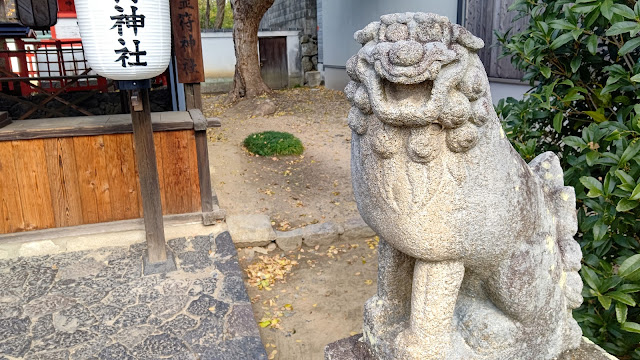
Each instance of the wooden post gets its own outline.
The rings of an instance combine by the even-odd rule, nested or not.
[[[200,31],[198,1],[194,0],[170,0],[172,15],[172,29],[178,76],[178,81],[184,84],[186,110],[202,110],[200,83],[204,81],[204,67],[202,53],[201,33]],[[202,209],[203,214],[211,213],[214,209],[209,162],[206,128],[206,119],[203,118],[194,123],[198,167]],[[205,225],[209,225],[213,221],[204,216]]]
[[[148,256],[148,260],[150,264],[166,262],[167,258],[159,180],[151,119],[149,89],[132,90],[131,111],[133,126],[136,160],[138,165],[140,186],[144,217]],[[135,97],[137,91],[137,100]]]

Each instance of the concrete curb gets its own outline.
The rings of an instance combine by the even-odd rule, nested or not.
[[[256,237],[255,241],[249,239],[242,241],[234,241],[236,247],[243,248],[257,246],[265,246],[275,242],[279,249],[283,251],[291,251],[300,249],[303,244],[310,247],[321,246],[327,246],[342,241],[353,241],[361,239],[374,237],[377,234],[366,224],[362,218],[358,216],[347,220],[341,223],[331,221],[309,225],[288,231],[274,231],[270,223],[267,228],[266,222],[261,221],[261,228],[256,230]],[[272,231],[275,233],[275,239],[265,239],[263,235]],[[245,231],[244,238],[251,238]]]

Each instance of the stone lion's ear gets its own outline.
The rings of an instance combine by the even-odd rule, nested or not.
[[[485,44],[483,40],[475,36],[465,28],[457,24],[452,24],[453,39],[452,40],[465,47],[471,50],[477,51],[483,48]]]
[[[363,45],[375,39],[380,27],[380,22],[372,22],[363,29],[358,31],[354,34],[354,39],[358,42]]]

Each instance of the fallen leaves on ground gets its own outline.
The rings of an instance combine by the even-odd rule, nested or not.
[[[292,271],[294,265],[298,265],[297,261],[278,255],[271,257],[269,256],[260,256],[258,261],[248,266],[246,270],[249,280],[249,284],[256,287],[261,290],[265,290],[270,291],[272,286],[278,281],[282,282],[286,282],[285,276]]]
[[[374,238],[366,240],[367,243],[370,249],[376,249],[379,243],[379,238],[380,237],[376,236]]]

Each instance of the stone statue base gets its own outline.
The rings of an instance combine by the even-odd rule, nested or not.
[[[361,333],[335,342],[330,344],[325,347],[325,360],[379,360],[374,357],[367,344],[359,340],[363,337]],[[604,350],[587,339],[583,337],[580,347],[577,349],[565,352],[555,360],[617,360],[617,358],[604,351]]]

